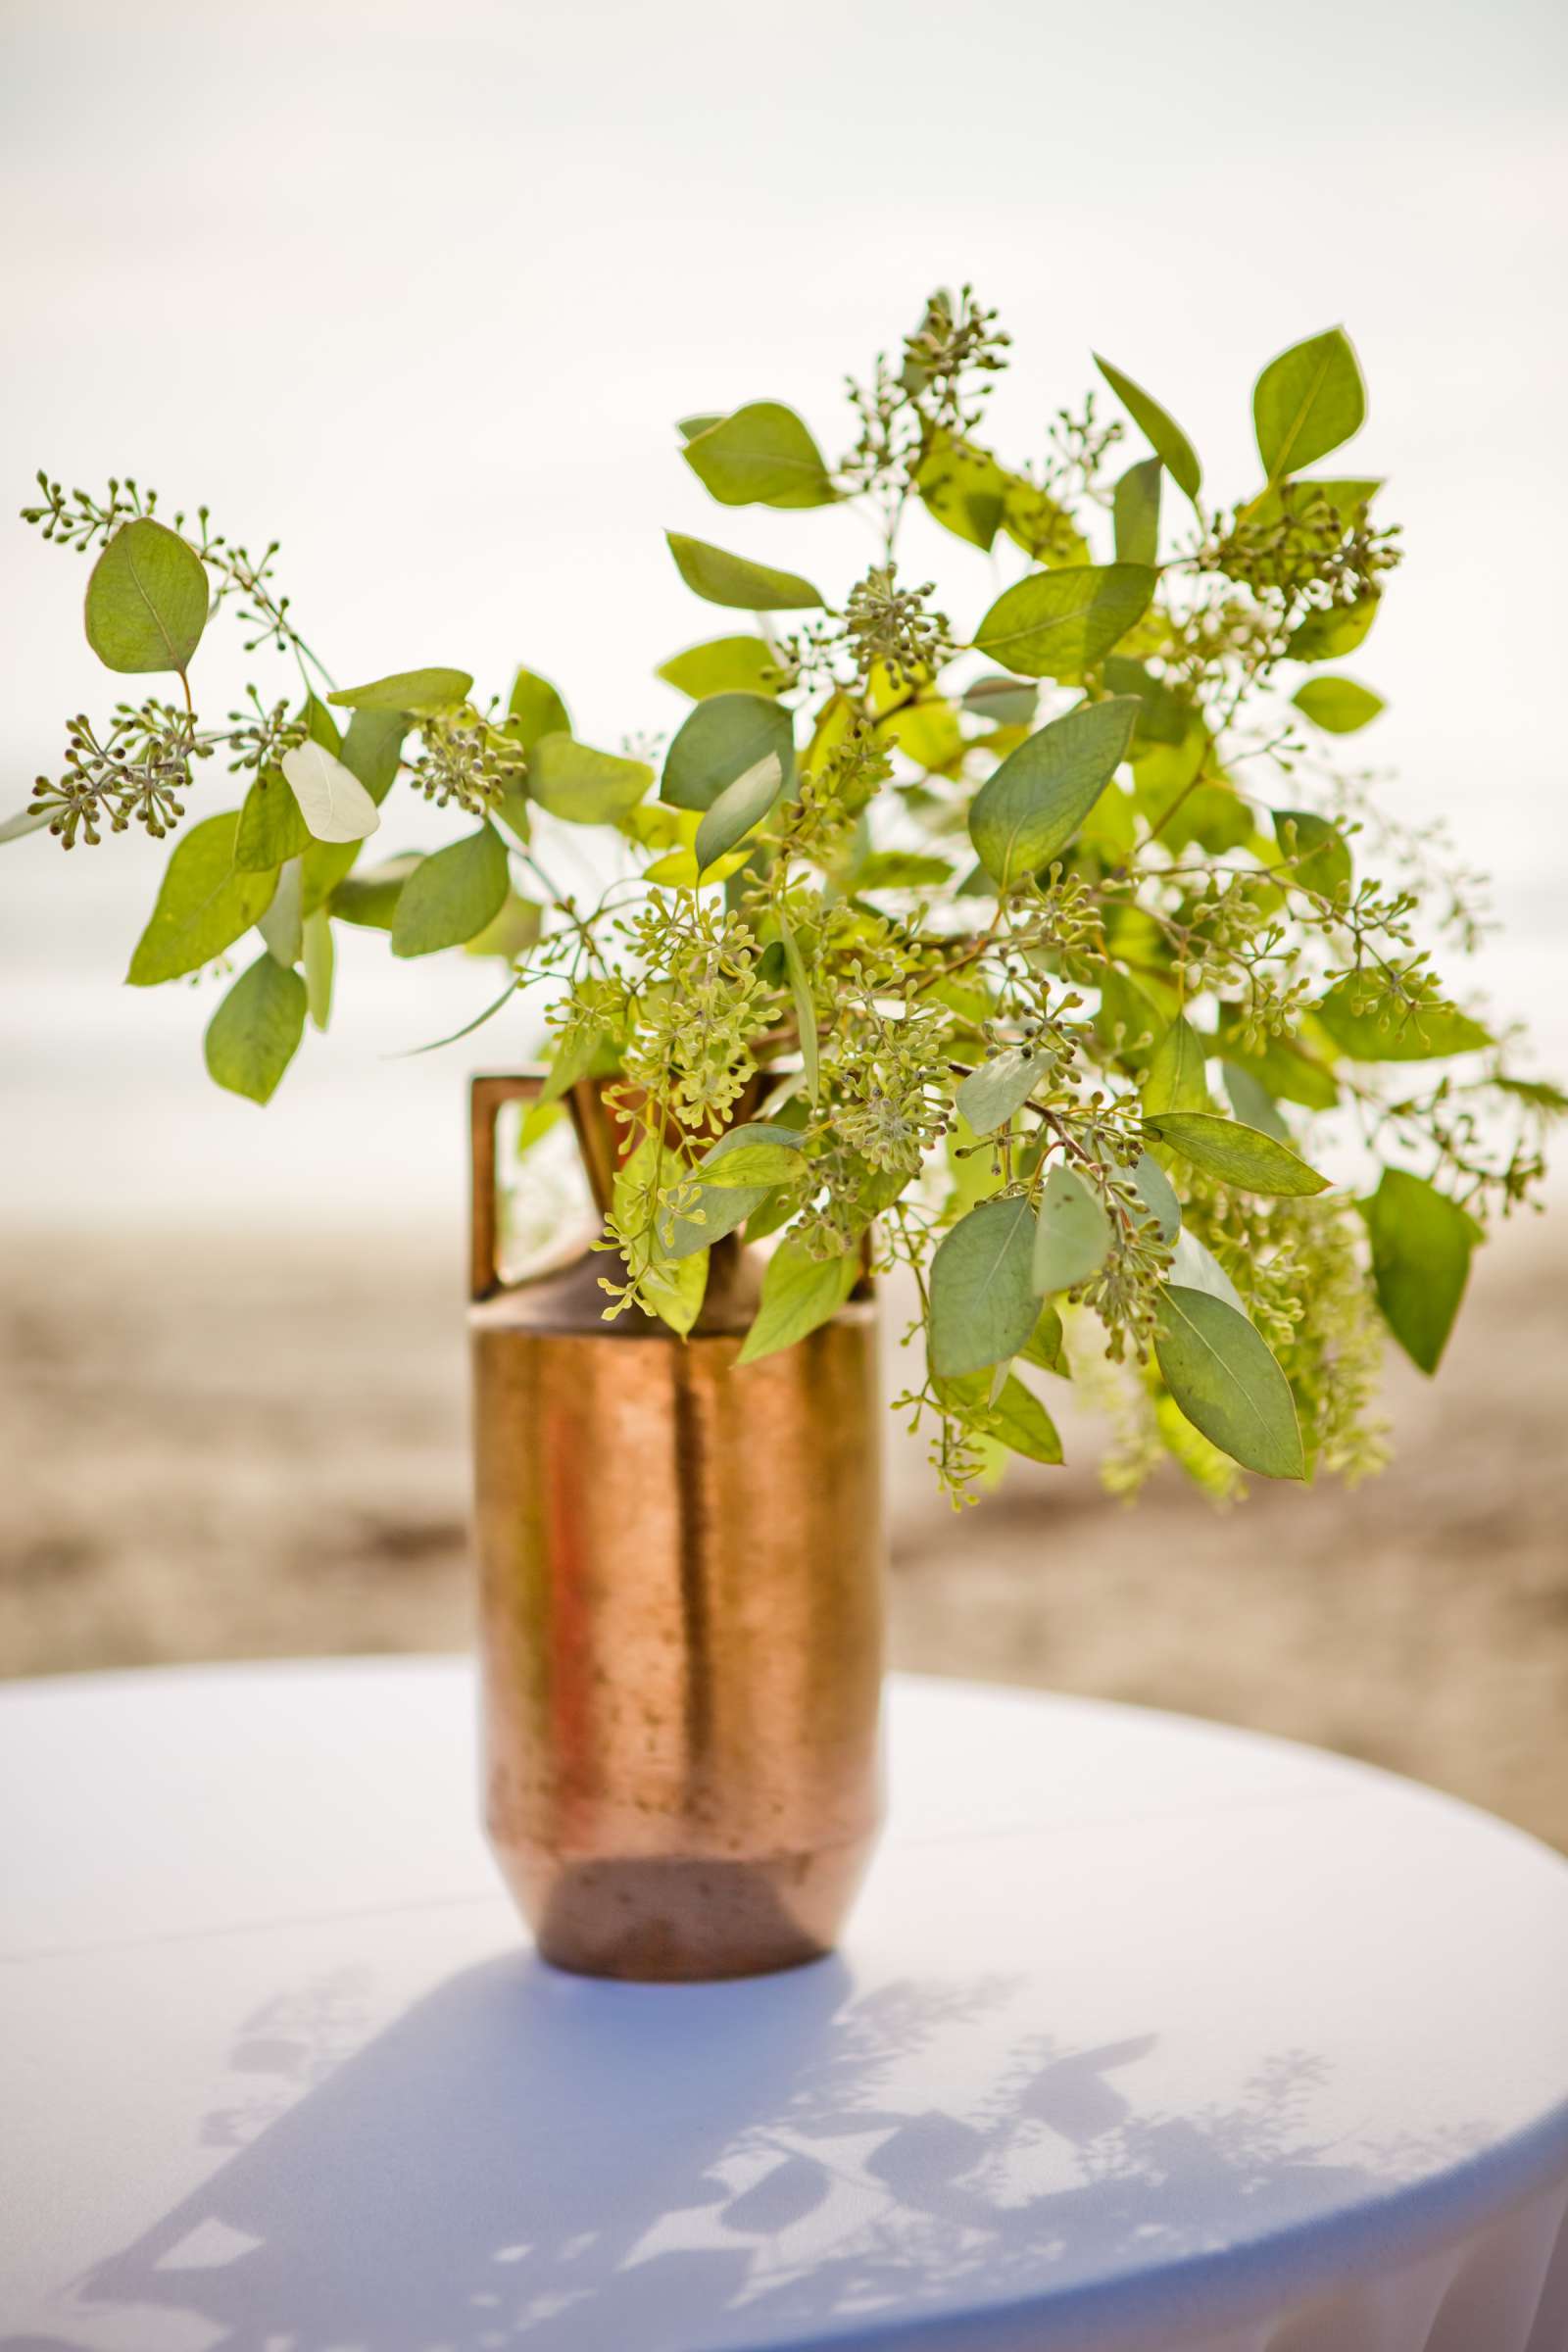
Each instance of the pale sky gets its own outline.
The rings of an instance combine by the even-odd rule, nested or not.
[[[769,395],[797,405],[830,449],[843,439],[842,376],[897,343],[932,283],[972,278],[1015,334],[1015,368],[999,414],[1011,455],[1036,451],[1044,417],[1090,383],[1093,345],[1157,392],[1197,441],[1216,498],[1254,487],[1249,390],[1280,347],[1340,319],[1356,339],[1372,392],[1353,470],[1388,474],[1408,556],[1355,670],[1391,701],[1366,745],[1403,816],[1447,815],[1475,859],[1494,867],[1507,933],[1483,977],[1568,1062],[1557,610],[1563,528],[1564,34],[1555,7],[1131,5],[1098,19],[1046,0],[971,0],[967,7],[537,4],[185,5],[13,0],[1,9],[0,215],[7,222],[0,400],[14,509],[39,464],[74,483],[131,469],[242,538],[283,540],[281,574],[304,627],[341,677],[451,662],[500,690],[520,659],[558,679],[590,740],[671,726],[683,707],[649,674],[669,652],[724,626],[680,588],[661,539],[674,525],[839,582],[864,555],[853,518],[715,510],[674,455],[673,417]],[[216,1094],[199,1063],[212,991],[125,992],[118,982],[155,889],[161,852],[125,837],[69,858],[43,835],[0,849],[0,1206],[14,1218],[56,1212],[158,1219],[175,1166],[187,1214],[308,1218],[438,1211],[461,1199],[465,1052],[407,1064],[385,1058],[477,1010],[492,971],[388,968],[380,938],[352,942],[333,1036],[313,1041],[267,1113]],[[0,525],[11,683],[0,721],[7,814],[59,754],[64,716],[117,699],[78,629],[85,564]],[[192,673],[207,710],[285,674],[221,631]],[[986,561],[949,542],[930,548],[960,622],[990,600]],[[529,1040],[495,1025],[472,1059],[516,1057]]]

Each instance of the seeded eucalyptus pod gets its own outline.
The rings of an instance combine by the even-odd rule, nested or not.
[[[1494,1022],[1438,978],[1433,955],[1475,946],[1476,890],[1419,829],[1392,826],[1341,752],[1384,708],[1360,667],[1400,553],[1379,476],[1333,470],[1367,415],[1361,367],[1343,329],[1311,335],[1265,366],[1251,397],[1259,466],[1231,502],[1211,501],[1195,442],[1119,364],[1019,462],[993,448],[986,406],[1009,344],[968,290],[934,295],[901,352],[855,385],[837,458],[794,411],[769,398],[679,424],[686,486],[747,515],[668,533],[669,556],[713,630],[662,662],[643,732],[610,749],[578,738],[563,692],[524,666],[502,702],[441,663],[336,687],[275,583],[275,544],[254,555],[125,479],[98,498],[40,477],[43,537],[90,553],[86,635],[110,669],[176,684],[68,726],[64,763],[0,836],[46,829],[68,850],[137,822],[173,848],[127,978],[140,987],[219,972],[205,1057],[217,1083],[265,1103],[330,1008],[342,926],[379,929],[400,959],[446,952],[476,959],[475,1030],[548,1041],[548,1074],[521,1135],[530,1147],[577,1088],[601,1087],[612,1128],[596,1312],[696,1331],[719,1249],[767,1245],[738,1357],[754,1365],[828,1327],[869,1268],[911,1277],[910,1375],[897,1405],[929,1431],[938,1475],[959,1499],[1013,1454],[1059,1461],[1050,1384],[1077,1377],[1114,1415],[1110,1479],[1125,1486],[1164,1450],[1206,1486],[1366,1470],[1382,1453],[1373,1409],[1382,1334],[1436,1371],[1487,1221],[1530,1198],[1558,1090],[1516,1073]],[[189,676],[212,615],[228,606],[248,641],[298,670],[216,725],[196,712]],[[872,526],[871,562],[832,596],[792,566],[814,511],[850,502]],[[374,836],[411,792],[448,812],[447,847],[387,857]],[[565,888],[558,862],[567,833],[591,848],[600,889]]]

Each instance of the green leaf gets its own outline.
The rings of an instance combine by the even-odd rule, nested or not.
[[[1032,573],[1004,592],[985,614],[973,641],[976,649],[1003,662],[1009,670],[1032,677],[1075,678],[1108,652],[1149,608],[1157,574],[1148,565],[1118,563],[1107,566],[1081,565]]]
[[[1156,1223],[1161,1237],[1167,1243],[1174,1243],[1182,1230],[1182,1213],[1180,1201],[1164,1171],[1151,1153],[1143,1152],[1131,1171],[1131,1180],[1147,1210]]]
[[[1032,1288],[1035,1295],[1067,1291],[1088,1280],[1103,1265],[1112,1245],[1112,1228],[1102,1204],[1086,1182],[1067,1167],[1056,1166],[1048,1180],[1041,1201],[1033,1244]]]
[[[307,984],[296,973],[265,953],[234,982],[216,1011],[205,1033],[204,1052],[207,1069],[217,1083],[263,1105],[270,1099],[301,1041],[308,1005]]]
[[[799,1131],[774,1123],[753,1123],[727,1131],[708,1150],[694,1174],[704,1190],[690,1216],[666,1219],[658,1238],[670,1257],[683,1257],[707,1248],[744,1223],[778,1191],[785,1204],[781,1221],[793,1212],[794,1202],[780,1191],[780,1177],[792,1178],[800,1171],[799,1151],[804,1140]],[[732,1164],[760,1150],[796,1153],[795,1157],[757,1163],[775,1171],[758,1182],[738,1182]]]
[[[1373,691],[1347,677],[1323,676],[1304,681],[1291,700],[1317,727],[1334,734],[1353,733],[1371,722],[1386,707],[1384,700]]]
[[[487,822],[477,832],[422,859],[401,888],[391,926],[391,947],[394,956],[413,957],[463,944],[481,933],[505,904],[509,888],[509,862],[505,843]]]
[[[1035,1214],[1027,1198],[981,1201],[956,1224],[937,1247],[930,1267],[930,1354],[933,1370],[944,1379],[1012,1359],[1030,1339],[1038,1316],[1038,1300],[1031,1276]]]
[[[665,537],[684,582],[698,595],[717,605],[761,612],[812,609],[823,605],[821,594],[804,577],[758,564],[680,533],[668,532]]]
[[[220,955],[266,911],[275,892],[276,872],[249,873],[234,869],[234,852],[240,813],[231,810],[201,821],[178,839],[164,875],[153,914],[134,951],[126,978],[131,986],[152,986],[196,970]]]
[[[280,765],[313,839],[337,844],[362,841],[378,828],[380,820],[376,804],[344,761],[316,741],[309,741],[286,752]]]
[[[984,1136],[1005,1126],[1033,1091],[1040,1078],[1042,1061],[1031,1046],[1004,1049],[969,1073],[956,1090],[956,1102],[958,1112],[966,1120],[976,1136]]]
[[[1354,878],[1349,845],[1337,826],[1311,811],[1276,810],[1273,819],[1276,837],[1297,883],[1330,900],[1348,894]]]
[[[525,668],[518,668],[509,701],[509,722],[506,732],[530,753],[547,734],[570,734],[570,719],[563,698],[549,681]]]
[[[1029,737],[1001,765],[979,790],[969,809],[968,830],[979,858],[1003,889],[1047,865],[1066,849],[1128,749],[1139,707],[1135,697],[1118,697],[1095,704],[1082,704]]]
[[[407,880],[423,860],[420,853],[403,855],[346,876],[335,888],[326,904],[334,917],[359,926],[391,931],[400,895]]]
[[[1354,350],[1342,328],[1337,327],[1289,348],[1270,363],[1258,378],[1253,395],[1253,415],[1258,450],[1271,485],[1342,445],[1358,430],[1366,415],[1365,385]]]
[[[1395,1338],[1416,1365],[1429,1375],[1437,1371],[1464,1294],[1472,1251],[1481,1230],[1464,1210],[1423,1180],[1398,1169],[1385,1169],[1375,1195],[1360,1203],[1371,1241],[1374,1278],[1380,1306]]]
[[[831,1318],[852,1295],[860,1271],[858,1252],[853,1250],[825,1259],[811,1257],[803,1240],[790,1235],[781,1241],[769,1258],[763,1276],[759,1310],[737,1357],[737,1365],[752,1363],[799,1342]]]
[[[1482,1049],[1494,1042],[1485,1027],[1458,1010],[1425,1006],[1412,1011],[1393,996],[1373,997],[1364,1009],[1355,1009],[1367,993],[1365,982],[1348,979],[1338,982],[1316,1008],[1316,1018],[1340,1050],[1353,1061],[1403,1061],[1439,1058]]]
[[[962,697],[962,710],[996,727],[1032,726],[1038,703],[1038,689],[1004,673],[984,675],[967,688]]]
[[[860,894],[889,890],[923,891],[943,886],[953,879],[953,868],[945,859],[916,853],[885,851],[870,853],[856,869],[852,878],[855,892]]]
[[[329,1026],[333,990],[335,951],[329,915],[324,907],[316,910],[305,920],[303,928],[303,956],[310,1019],[318,1032],[324,1032]]]
[[[1366,638],[1376,618],[1381,600],[1379,594],[1369,594],[1349,605],[1336,605],[1309,612],[1290,636],[1286,649],[1288,658],[1305,662],[1339,658],[1356,650]]]
[[[662,664],[655,674],[697,702],[731,692],[776,696],[783,678],[772,653],[761,637],[742,634],[722,637],[693,646]]]
[[[331,692],[327,699],[333,706],[409,715],[440,712],[457,707],[466,700],[474,683],[470,674],[455,668],[435,666],[406,672],[394,673],[362,686]]]
[[[794,781],[793,716],[775,701],[760,695],[736,692],[702,699],[683,721],[666,754],[660,791],[662,802],[689,809],[708,810],[731,784],[772,755],[779,760],[781,787]]]
[[[989,1376],[983,1371],[954,1379],[934,1381],[940,1403],[958,1417],[966,1427],[993,1439],[1019,1455],[1054,1467],[1063,1461],[1061,1440],[1044,1405],[1021,1381],[1009,1373],[996,1397],[991,1397]]]
[[[666,1152],[658,1134],[649,1134],[640,1143],[613,1175],[612,1218],[618,1236],[635,1235],[634,1241],[622,1243],[622,1255],[635,1273],[644,1301],[660,1319],[683,1338],[689,1333],[701,1309],[709,1276],[710,1254],[706,1247],[679,1259],[669,1252],[657,1231],[643,1227]]]
[[[1189,439],[1159,403],[1097,353],[1094,362],[1108,384],[1117,395],[1189,500],[1197,501],[1201,479],[1200,465]]]
[[[1270,1477],[1304,1480],[1305,1464],[1295,1402],[1285,1373],[1252,1324],[1223,1299],[1182,1285],[1167,1285],[1158,1296],[1155,1352],[1161,1375],[1182,1412],[1215,1446],[1246,1468]]]
[[[1071,517],[1052,494],[1021,475],[1005,474],[1002,529],[1034,561],[1053,566],[1086,564],[1091,553]]]
[[[1182,746],[1188,741],[1190,710],[1168,684],[1153,674],[1143,662],[1112,654],[1103,664],[1103,681],[1110,695],[1135,694],[1142,705],[1135,732],[1135,746]],[[1203,741],[1200,728],[1195,732],[1200,745]]]
[[[510,891],[497,914],[481,931],[466,942],[463,952],[466,956],[500,958],[514,965],[536,944],[541,934],[543,910],[538,905]]]
[[[1211,1107],[1204,1068],[1205,1050],[1202,1042],[1182,1015],[1169,1024],[1154,1047],[1142,1087],[1143,1105],[1147,1114],[1177,1110],[1203,1111]]]
[[[1321,1053],[1313,1049],[1314,1033],[1271,1035],[1260,1048],[1244,1049],[1240,1042],[1243,1033],[1240,1008],[1221,1004],[1217,1048],[1226,1064],[1235,1064],[1252,1075],[1272,1097],[1313,1109],[1330,1109],[1337,1103],[1339,1088],[1330,1065],[1336,1050],[1326,1031],[1321,1034]]]
[[[1153,567],[1158,561],[1158,533],[1162,462],[1156,457],[1132,466],[1119,477],[1113,492],[1113,523],[1115,552],[1118,564]]]
[[[1382,477],[1301,477],[1269,486],[1243,509],[1244,516],[1257,526],[1274,525],[1285,517],[1323,519],[1331,513],[1339,516],[1344,530],[1348,531],[1361,522],[1371,499],[1384,485]]]
[[[1191,1231],[1182,1231],[1175,1240],[1169,1278],[1177,1286],[1200,1292],[1220,1299],[1239,1313],[1245,1315],[1245,1305],[1234,1285],[1207,1248]]]
[[[721,416],[715,412],[689,416],[678,420],[676,428],[684,441],[689,441],[721,421]]]
[[[307,711],[313,739],[337,755],[378,807],[383,803],[397,775],[408,722],[403,714],[369,710],[356,710],[339,745],[329,713],[312,697]],[[360,842],[330,843],[313,841],[303,855],[303,902],[306,917],[325,902],[356,863],[362,846]]]
[[[1102,1047],[1135,1074],[1147,1070],[1154,1042],[1162,1037],[1167,1021],[1149,996],[1114,965],[1107,965],[1099,972],[1100,1004],[1093,1017],[1094,1030]]]
[[[989,552],[1003,517],[1007,477],[990,453],[956,439],[944,429],[928,429],[913,484],[928,512],[955,535]]]
[[[1551,1119],[1568,1114],[1568,1094],[1551,1082],[1522,1079],[1506,1075],[1498,1075],[1491,1082],[1497,1088],[1523,1101]]]
[[[770,1190],[774,1185],[794,1180],[802,1170],[803,1132],[783,1125],[754,1122],[727,1131],[699,1162],[701,1182],[713,1189],[756,1188]]]
[[[791,925],[780,907],[775,910],[797,1022],[808,1100],[814,1105],[818,1102],[820,1088],[818,1032],[809,981],[803,956]]]
[[[1065,1352],[1062,1323],[1059,1312],[1049,1300],[1041,1305],[1033,1333],[1019,1351],[1020,1359],[1063,1379],[1071,1380],[1071,1371]]]
[[[258,775],[251,785],[241,810],[234,851],[234,865],[245,872],[271,872],[287,860],[300,856],[310,845],[312,837],[296,799],[279,769],[273,768]]]
[[[49,825],[55,812],[49,806],[38,809],[25,808],[0,824],[0,844],[28,835]]]
[[[747,405],[688,438],[682,454],[712,496],[727,507],[760,503],[776,509],[813,508],[834,502],[837,496],[822,457],[807,426],[792,411],[776,402],[760,402]]]
[[[1273,1098],[1252,1071],[1235,1062],[1226,1060],[1222,1064],[1227,1095],[1237,1119],[1287,1144],[1291,1141],[1290,1130]]]
[[[615,823],[641,801],[653,779],[653,770],[644,762],[595,750],[563,733],[542,737],[531,755],[528,778],[530,796],[552,815],[578,824]]]
[[[765,818],[782,787],[782,765],[777,753],[770,753],[725,787],[703,815],[694,844],[694,859],[701,874],[708,871]]]
[[[1276,1198],[1308,1197],[1328,1189],[1328,1181],[1278,1139],[1211,1111],[1173,1110],[1144,1119],[1145,1132],[1179,1152],[1184,1158],[1236,1189]]]
[[[296,858],[288,860],[279,870],[273,897],[256,925],[270,953],[280,965],[290,969],[300,961],[303,952],[303,927],[301,860]]]
[[[209,591],[206,571],[194,549],[173,530],[143,516],[123,524],[110,540],[93,567],[86,590],[85,622],[88,643],[105,665],[118,672],[184,671],[202,636],[209,613]]]

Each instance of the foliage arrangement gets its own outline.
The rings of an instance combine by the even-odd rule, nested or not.
[[[252,928],[261,940],[206,1029],[206,1065],[219,1084],[265,1102],[331,1004],[336,927],[379,927],[399,958],[455,949],[501,959],[506,986],[481,1020],[542,983],[554,1036],[550,1102],[584,1078],[605,1079],[622,1130],[604,1278],[609,1317],[636,1304],[685,1334],[699,1317],[712,1246],[731,1233],[774,1240],[743,1362],[798,1341],[838,1309],[867,1259],[913,1272],[920,1370],[898,1404],[930,1430],[934,1463],[956,1499],[1010,1451],[1058,1462],[1057,1431],[1019,1364],[1081,1381],[1115,1413],[1112,1482],[1129,1486],[1165,1449],[1217,1494],[1240,1475],[1358,1474],[1381,1458],[1374,1400],[1384,1327],[1426,1372],[1438,1367],[1486,1220],[1530,1196],[1557,1091],[1508,1073],[1505,1044],[1434,974],[1432,935],[1469,951],[1481,927],[1474,886],[1432,834],[1391,827],[1334,752],[1381,710],[1379,696],[1334,666],[1367,639],[1400,550],[1370,478],[1314,472],[1363,422],[1363,377],[1343,330],[1313,335],[1269,363],[1252,393],[1261,478],[1237,505],[1209,507],[1195,447],[1163,407],[1106,360],[1096,365],[1136,436],[1090,398],[1054,417],[1034,464],[1009,468],[987,446],[985,407],[1009,340],[968,291],[934,295],[901,354],[850,388],[854,439],[835,464],[793,411],[767,400],[681,423],[684,463],[721,506],[802,510],[855,502],[874,527],[873,559],[836,606],[802,575],[674,531],[669,554],[695,595],[747,620],[673,656],[658,673],[693,705],[667,745],[581,743],[556,687],[524,668],[504,705],[477,701],[466,671],[429,666],[336,690],[274,583],[275,544],[256,556],[123,480],[99,499],[39,476],[42,536],[96,555],[86,593],[87,640],[116,672],[172,674],[180,692],[70,721],[64,764],[0,837],[45,826],[68,848],[134,824],[178,836],[128,981],[159,985],[220,964]],[[213,612],[228,604],[247,637],[297,663],[302,698],[262,696],[216,727],[197,716],[187,672]],[[1012,576],[963,629],[899,568],[900,530],[916,508]],[[430,856],[364,859],[394,786],[451,810],[456,839]],[[592,899],[550,878],[561,828],[595,828],[605,885]],[[239,806],[185,821],[201,766],[220,758],[243,790]],[[1323,1146],[1377,1182],[1358,1197],[1316,1169]]]

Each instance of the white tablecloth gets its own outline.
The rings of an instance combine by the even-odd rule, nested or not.
[[[712,1987],[628,1987],[559,1977],[531,1957],[472,1827],[470,1676],[456,1662],[182,1671],[15,1687],[1,1695],[0,2344],[111,2352],[743,2352],[849,2344],[931,2352],[1566,2352],[1568,2319],[1568,1866],[1520,1835],[1413,1787],[1304,1749],[1145,1712],[929,1681],[896,1683],[890,1702],[894,1822],[841,1956],[787,1977]]]

